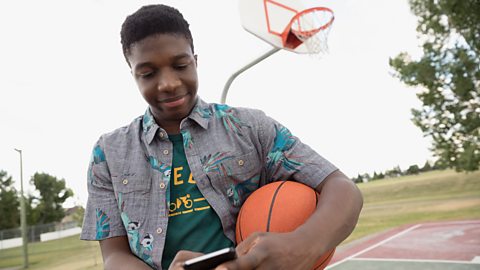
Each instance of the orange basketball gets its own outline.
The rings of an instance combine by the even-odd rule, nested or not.
[[[268,184],[260,188],[251,194],[244,203],[238,215],[236,226],[236,237],[237,243],[241,242],[254,232],[288,232],[292,231],[305,222],[311,215],[315,211],[318,200],[318,193],[313,189],[301,183],[290,181],[281,181]],[[334,253],[335,249],[323,254],[312,269],[319,270],[324,269],[330,261]]]

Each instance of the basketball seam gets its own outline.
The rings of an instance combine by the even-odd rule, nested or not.
[[[283,181],[276,189],[271,202],[269,212],[267,221],[267,225],[266,232],[269,232],[271,219],[272,212],[276,197],[280,189],[287,181]]]
[[[238,219],[237,223],[238,222],[240,226],[239,227],[239,231],[240,241],[241,243],[244,239],[243,240],[242,228],[241,223],[242,215],[241,217],[242,211],[243,210],[240,210],[238,218]]]

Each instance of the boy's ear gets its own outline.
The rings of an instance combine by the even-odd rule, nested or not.
[[[196,68],[198,65],[197,58],[197,54],[194,55],[195,62]]]

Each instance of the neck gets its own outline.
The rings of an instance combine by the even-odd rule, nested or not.
[[[179,134],[180,132],[180,123],[170,125],[166,124],[161,125],[162,128],[169,134]]]

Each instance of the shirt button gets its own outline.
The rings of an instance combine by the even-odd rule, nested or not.
[[[156,232],[158,233],[156,234],[161,234],[163,232],[162,228],[157,228]]]
[[[125,185],[129,184],[128,183],[128,179],[125,179],[121,182]]]
[[[166,187],[165,182],[164,184],[163,182],[159,184],[159,186],[162,190],[163,189]]]
[[[243,160],[239,160],[238,163],[239,166],[243,166],[244,165],[244,161]]]
[[[162,139],[165,135],[163,132],[160,132],[159,135]]]
[[[163,153],[164,155],[168,155],[169,154],[169,150],[164,150]]]

